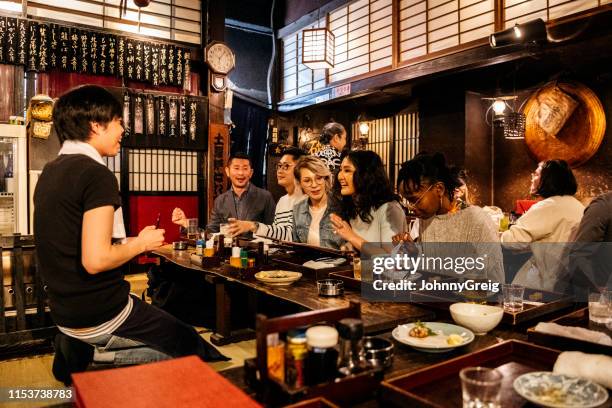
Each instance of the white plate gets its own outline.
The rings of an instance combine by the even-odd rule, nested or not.
[[[256,279],[260,281],[269,285],[276,286],[288,286],[295,282],[301,278],[302,274],[298,272],[279,270],[275,270],[271,271],[265,271],[259,272],[254,275]]]
[[[434,353],[441,353],[450,351],[458,347],[464,346],[472,342],[475,336],[473,332],[468,329],[461,326],[446,323],[432,322],[424,322],[424,324],[439,336],[429,336],[425,338],[418,338],[409,336],[408,333],[416,324],[412,323],[398,326],[393,330],[392,335],[398,342],[408,345],[420,351]],[[452,334],[458,334],[465,340],[461,344],[452,346],[446,343],[446,337]]]
[[[516,378],[513,384],[515,391],[524,398],[540,406],[558,408],[589,408],[596,407],[604,403],[608,398],[608,393],[606,389],[600,385],[584,378],[572,377],[560,374],[554,374],[551,372],[530,372],[522,375]]]

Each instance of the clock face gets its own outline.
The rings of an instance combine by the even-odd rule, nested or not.
[[[235,58],[234,54],[231,49],[222,43],[214,43],[207,48],[206,54],[207,58],[207,62],[210,67],[214,72],[222,74],[226,74],[234,68],[235,62]]]

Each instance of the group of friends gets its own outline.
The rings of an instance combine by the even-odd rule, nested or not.
[[[464,172],[448,164],[442,154],[421,153],[401,165],[395,186],[391,185],[381,158],[373,150],[346,150],[346,132],[341,124],[331,122],[323,128],[320,149],[312,155],[294,147],[284,151],[276,167],[277,182],[287,191],[276,204],[270,192],[251,184],[253,169],[250,156],[236,152],[224,166],[232,187],[215,199],[207,230],[218,233],[221,223],[229,223],[229,231],[234,236],[247,234],[363,253],[384,249],[389,243],[416,242],[498,243],[488,268],[493,279],[504,281],[500,242],[511,247],[537,242],[611,241],[612,194],[608,193],[594,200],[587,209],[574,197],[577,187],[573,172],[563,160],[550,160],[539,164],[532,178],[532,193],[543,198],[500,236],[498,228],[483,209],[468,202]],[[34,227],[40,270],[47,287],[52,316],[61,333],[56,339],[54,370],[57,378],[69,383],[70,373],[83,369],[96,354],[112,352],[111,361],[137,363],[195,354],[207,361],[225,360],[224,356],[201,338],[191,326],[130,294],[121,269],[133,257],[163,245],[164,229],[147,226],[135,237],[126,238],[116,177],[104,165],[102,157],[117,155],[123,133],[121,104],[102,87],[89,85],[73,89],[60,97],[53,110],[54,127],[63,144],[59,156],[46,165],[38,181],[34,197],[35,210]],[[547,259],[534,255],[531,266],[518,273],[515,280],[545,288],[556,285],[558,277],[549,275]],[[186,226],[186,213],[177,207],[172,214],[173,223]],[[407,211],[418,219],[409,231],[406,219]],[[607,285],[608,276],[594,284]],[[581,257],[589,258],[589,253],[583,248]],[[82,358],[75,358],[75,351],[81,350]]]

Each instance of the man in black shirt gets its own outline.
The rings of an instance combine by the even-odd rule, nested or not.
[[[137,237],[125,238],[117,180],[103,162],[102,156],[114,156],[119,152],[123,129],[121,121],[122,107],[109,92],[100,87],[88,85],[74,89],[60,97],[54,108],[54,127],[63,144],[59,157],[47,164],[38,180],[34,196],[35,211],[34,224],[40,271],[48,289],[51,314],[60,331],[70,339],[76,339],[108,350],[118,344],[132,346],[128,351],[117,352],[114,362],[140,362],[196,354],[205,360],[221,360],[226,359],[199,336],[194,329],[158,308],[147,304],[129,295],[129,284],[123,279],[122,266],[137,255],[163,245],[164,231],[151,226],[144,228]],[[54,373],[61,381],[70,382],[69,375],[74,368],[65,366],[70,357],[62,354],[68,350],[60,346],[54,361]],[[122,244],[113,244],[113,238],[121,240]]]

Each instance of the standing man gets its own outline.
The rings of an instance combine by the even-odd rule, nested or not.
[[[341,151],[345,148],[347,141],[347,134],[345,129],[342,124],[335,122],[329,122],[323,128],[319,140],[322,146],[321,150],[317,151],[313,155],[321,159],[328,167],[334,177],[339,171],[341,160]]]
[[[277,183],[287,191],[287,194],[281,197],[276,206],[274,221],[271,225],[260,223],[256,221],[238,220],[234,220],[230,221],[230,231],[234,237],[250,231],[257,235],[285,241],[292,241],[293,217],[293,208],[295,204],[305,198],[301,188],[297,182],[294,173],[295,164],[299,158],[306,154],[301,149],[293,147],[284,150],[279,162],[276,167],[277,171]]]
[[[51,315],[61,333],[56,338],[56,352],[53,365],[53,372],[57,379],[69,383],[71,373],[85,369],[91,358],[91,354],[75,361],[75,350],[83,351],[84,342],[110,351],[120,344],[120,350],[113,354],[114,363],[137,363],[195,354],[208,361],[226,359],[217,350],[202,339],[193,328],[165,312],[130,295],[130,287],[122,272],[123,265],[141,253],[157,248],[164,242],[164,230],[148,225],[135,237],[126,239],[117,180],[111,171],[106,167],[102,158],[115,156],[119,151],[123,133],[121,105],[109,92],[98,86],[88,85],[73,89],[60,97],[53,110],[54,127],[63,144],[58,157],[46,165],[37,183],[34,195],[35,212],[34,217],[35,240],[42,277],[48,288]],[[113,238],[121,243],[113,244]]]
[[[216,198],[214,204],[207,230],[211,232],[219,232],[221,223],[228,223],[229,217],[241,220],[256,221],[266,224],[272,224],[275,212],[275,203],[271,193],[255,186],[250,181],[253,174],[253,170],[250,157],[242,152],[231,155],[225,168],[225,172],[231,182],[231,188]],[[187,217],[181,208],[175,208],[172,215],[172,222],[187,228]]]

